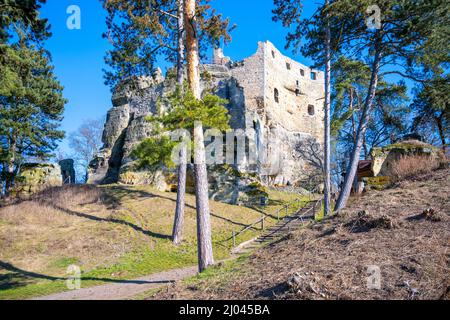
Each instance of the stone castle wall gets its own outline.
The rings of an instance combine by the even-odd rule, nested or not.
[[[315,138],[320,140],[323,136],[323,124],[324,112],[323,108],[324,98],[324,76],[323,72],[311,69],[281,54],[271,42],[260,43],[264,51],[265,86],[264,99],[266,112],[271,114],[271,120],[291,132],[299,132],[311,134]],[[310,106],[314,107],[314,115],[310,114],[308,108]],[[275,101],[275,90],[277,90],[279,95],[278,102]],[[315,81],[310,78],[313,72],[316,77]]]

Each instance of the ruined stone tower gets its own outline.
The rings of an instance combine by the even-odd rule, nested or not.
[[[244,161],[235,166],[240,173],[256,176],[262,183],[282,185],[299,185],[306,173],[314,169],[302,153],[302,145],[313,142],[320,146],[322,142],[323,130],[324,77],[323,72],[311,69],[285,56],[268,41],[259,43],[255,54],[239,62],[233,62],[219,49],[214,50],[212,63],[201,65],[201,72],[209,77],[203,77],[203,89],[212,87],[215,93],[229,101],[227,107],[231,116],[230,126],[234,129],[240,129],[246,132],[256,132],[255,140],[257,151],[265,153],[265,161],[251,164]],[[108,113],[103,136],[104,147],[91,165],[90,177],[89,181],[95,183],[111,183],[115,182],[131,184],[151,183],[162,189],[167,187],[162,173],[137,172],[130,157],[131,150],[151,132],[149,123],[145,121],[145,116],[156,112],[157,98],[173,90],[175,83],[173,77],[163,77],[159,72],[154,78],[140,78],[137,88],[131,89],[125,81],[113,95],[113,107]]]

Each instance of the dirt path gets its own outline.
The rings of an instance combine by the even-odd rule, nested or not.
[[[180,280],[196,275],[198,271],[198,266],[176,269],[154,274],[133,280],[124,280],[123,282],[96,286],[88,288],[84,288],[77,290],[64,292],[36,298],[33,300],[118,300],[131,299],[136,296],[149,290],[160,287],[168,283]]]

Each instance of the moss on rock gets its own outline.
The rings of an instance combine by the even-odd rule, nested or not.
[[[390,186],[391,182],[391,178],[387,176],[378,176],[376,177],[369,177],[363,178],[363,182],[364,182],[367,189],[383,190]]]
[[[34,193],[39,192],[45,189],[50,187],[61,186],[63,183],[60,166],[57,164],[33,164],[24,164],[21,169],[20,175],[16,179],[15,185],[12,194],[16,196],[28,196]]]

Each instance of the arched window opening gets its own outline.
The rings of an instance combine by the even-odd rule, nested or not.
[[[315,110],[314,105],[308,105],[308,113],[311,117],[312,116],[315,114]]]

